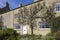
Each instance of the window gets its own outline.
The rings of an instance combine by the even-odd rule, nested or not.
[[[39,22],[39,28],[50,28],[49,24],[45,22]]]
[[[56,3],[55,6],[55,11],[60,11],[60,3]]]
[[[16,14],[15,13],[14,18],[18,18],[19,16],[20,15]]]
[[[2,29],[6,29],[7,27],[8,26],[4,25],[3,24]]]
[[[5,22],[6,20],[6,18],[2,16],[2,21]]]
[[[20,25],[18,24],[14,24],[14,29],[20,29]]]

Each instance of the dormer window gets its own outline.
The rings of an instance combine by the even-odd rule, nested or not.
[[[60,11],[60,3],[56,3],[55,6],[55,11]]]

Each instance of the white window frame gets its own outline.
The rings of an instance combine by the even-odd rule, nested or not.
[[[56,12],[60,12],[60,2],[58,3],[56,3],[55,6],[54,11]],[[59,10],[58,11],[58,9],[59,9]]]
[[[47,28],[40,27],[43,25],[43,26],[46,24],[39,24],[41,23],[45,23],[47,22],[39,22],[38,25],[39,26],[38,29],[41,30],[49,30],[50,28],[50,26]],[[46,25],[49,26],[47,24]]]
[[[14,28],[14,30],[20,30],[21,27],[20,26],[19,24],[16,23],[16,24],[14,24],[13,28]],[[17,28],[19,26],[19,28]],[[18,26],[17,26],[18,25]]]

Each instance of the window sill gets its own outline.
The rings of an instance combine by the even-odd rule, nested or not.
[[[60,11],[54,11],[56,12],[60,12]]]
[[[20,31],[20,29],[13,29],[16,30]]]
[[[39,28],[39,30],[50,30],[52,28]]]

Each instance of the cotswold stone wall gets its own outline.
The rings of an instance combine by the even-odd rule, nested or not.
[[[14,29],[14,24],[18,24],[18,17],[17,18],[15,18],[16,17],[16,15],[19,15],[19,18],[21,18],[22,19],[22,15],[23,15],[23,18],[24,20],[21,20],[21,21],[26,22],[27,21],[26,19],[28,18],[29,19],[28,17],[29,17],[35,13],[37,14],[34,17],[38,17],[43,15],[41,15],[42,14],[42,12],[45,12],[41,10],[44,9],[46,11],[44,8],[44,5],[46,5],[48,7],[51,6],[52,4],[56,2],[55,0],[44,0],[44,1],[34,2],[34,3],[25,6],[23,6],[13,10],[0,15],[0,16],[3,16],[3,22],[5,23],[3,25],[6,26],[7,28],[11,28],[17,31],[18,33],[22,34],[23,32],[22,32],[22,29],[23,29],[22,26],[20,25],[20,29],[17,29],[18,30]],[[36,29],[34,29],[34,34],[38,35],[37,34],[42,34],[42,35],[45,35],[50,32],[50,29],[40,30],[38,26]],[[35,19],[37,21],[36,24],[38,25],[38,22],[41,22],[42,21],[41,18]],[[28,32],[27,32],[29,34],[31,33],[29,25],[27,26],[27,30]],[[38,12],[38,11],[40,11]],[[25,18],[26,18],[26,19]]]

